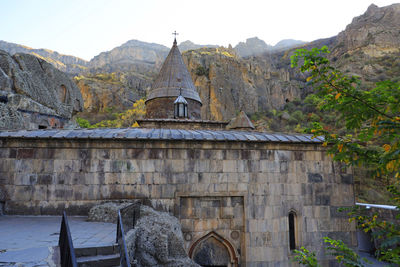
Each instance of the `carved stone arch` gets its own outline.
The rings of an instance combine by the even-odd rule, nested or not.
[[[288,232],[289,250],[298,249],[299,249],[301,243],[301,236],[302,238],[301,229],[302,229],[301,216],[298,210],[291,208],[288,212],[287,216],[288,220]]]
[[[229,267],[238,267],[238,255],[235,249],[230,242],[215,232],[211,231],[206,235],[200,238],[192,244],[189,250],[189,257],[193,259],[197,263],[202,266],[208,266],[206,267],[216,266],[220,267],[224,266]]]
[[[63,83],[58,90],[58,100],[62,103],[66,103],[67,99],[68,91],[65,85]]]

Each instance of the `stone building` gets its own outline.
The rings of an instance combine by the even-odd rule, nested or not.
[[[333,162],[320,144],[323,140],[306,135],[253,132],[243,113],[231,125],[232,130],[227,130],[227,123],[202,121],[196,114],[201,103],[195,96],[190,78],[184,75],[186,67],[181,64],[173,70],[172,65],[177,64],[180,54],[175,42],[158,79],[163,85],[168,71],[175,80],[172,87],[153,86],[158,95],[153,94],[146,104],[149,118],[140,122],[141,128],[10,131],[0,132],[0,202],[5,214],[60,214],[65,208],[68,213],[85,215],[92,206],[98,203],[117,200],[150,199],[153,204],[175,215],[181,222],[187,251],[190,257],[203,266],[297,266],[290,260],[293,255],[292,250],[301,246],[317,251],[317,255],[327,267],[331,259],[324,254],[321,243],[324,236],[341,239],[352,246],[357,244],[354,224],[349,223],[346,216],[338,211],[339,207],[352,206],[354,202],[352,171]],[[175,104],[186,104],[188,109],[187,117],[174,117]],[[184,100],[174,103],[181,95]],[[157,112],[151,113],[150,108],[156,108]],[[169,93],[162,92],[162,88],[166,89]]]
[[[201,113],[200,111],[202,103],[199,95],[194,85],[189,72],[183,60],[175,39],[172,47],[160,71],[158,76],[152,86],[146,101],[146,118],[176,118],[173,107],[177,97],[181,95],[187,103],[189,108],[187,114],[183,117],[190,119],[201,119]]]

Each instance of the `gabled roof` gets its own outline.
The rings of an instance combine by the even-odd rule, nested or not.
[[[180,94],[174,102],[174,104],[180,103],[187,104],[187,102],[185,98],[181,95]]]
[[[156,79],[151,88],[146,102],[153,99],[157,98],[166,97],[178,97],[180,93],[180,87],[182,90],[182,96],[199,102],[201,104],[201,100],[195,86],[194,85],[189,72],[184,62],[178,47],[175,39],[173,45]]]
[[[230,129],[253,129],[255,128],[253,124],[245,113],[244,111],[241,111],[237,117],[233,118],[230,122],[227,127]]]
[[[101,128],[97,129],[74,129],[70,130],[66,129],[36,130],[0,131],[0,140],[8,138],[29,139],[54,139],[58,140],[79,139],[83,139],[88,140],[92,139],[111,140],[158,140],[187,141],[191,140],[196,141],[225,141],[248,142],[289,143],[320,143],[324,141],[324,137],[317,137],[313,138],[312,135],[254,132],[243,131],[199,130],[167,129],[134,128]]]

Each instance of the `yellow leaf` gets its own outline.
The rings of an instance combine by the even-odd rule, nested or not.
[[[388,144],[384,144],[383,147],[386,152],[388,152],[391,148],[392,147]]]
[[[312,78],[312,76],[308,76],[310,77],[307,77],[306,81],[309,82]]]
[[[337,93],[335,97],[335,101],[336,100],[341,96],[341,93]]]
[[[325,142],[321,145],[325,147],[327,146],[327,142]]]
[[[343,146],[343,144],[339,144],[338,147],[339,152],[342,152]]]

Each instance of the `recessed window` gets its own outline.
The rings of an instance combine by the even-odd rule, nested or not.
[[[292,250],[296,249],[296,215],[294,212],[290,212],[288,216],[289,230],[289,244],[290,250]]]

